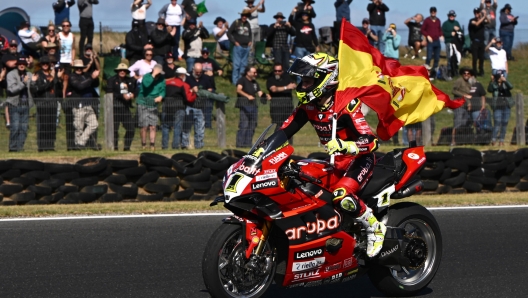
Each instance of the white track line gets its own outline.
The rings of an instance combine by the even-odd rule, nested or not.
[[[193,213],[171,214],[155,214],[133,215],[122,215],[82,216],[60,217],[47,217],[25,218],[12,218],[0,219],[0,222],[15,221],[33,221],[56,220],[66,220],[89,219],[108,219],[131,218],[145,218],[168,217],[187,217],[210,216],[228,216],[233,214],[231,213]],[[528,208],[528,205],[506,205],[504,206],[481,206],[453,207],[436,207],[428,208],[428,210],[437,211],[464,210],[479,209],[499,209],[522,208]]]

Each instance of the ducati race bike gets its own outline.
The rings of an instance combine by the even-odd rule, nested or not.
[[[246,155],[228,169],[223,180],[224,194],[213,201],[211,206],[221,203],[234,214],[226,218],[209,240],[205,249],[202,262],[202,275],[207,288],[213,297],[261,297],[273,281],[278,285],[286,288],[315,286],[346,282],[367,274],[376,288],[389,296],[410,296],[419,292],[431,282],[439,267],[442,254],[442,236],[438,225],[432,214],[423,206],[409,202],[390,204],[391,199],[399,199],[411,196],[422,189],[422,181],[413,177],[424,165],[426,160],[423,148],[412,145],[408,148],[397,149],[378,158],[371,179],[357,195],[372,209],[377,218],[388,227],[380,254],[370,259],[366,254],[367,236],[362,224],[356,222],[354,218],[333,206],[333,187],[344,174],[327,161],[311,159],[293,161],[290,157],[294,150],[284,132],[280,130],[273,132],[272,125],[266,129]]]

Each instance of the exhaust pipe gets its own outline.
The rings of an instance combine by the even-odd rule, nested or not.
[[[423,182],[420,180],[415,180],[410,183],[406,185],[401,189],[397,192],[393,193],[391,196],[392,199],[399,199],[411,196],[419,192],[423,189]]]

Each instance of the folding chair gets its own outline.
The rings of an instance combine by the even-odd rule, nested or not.
[[[263,72],[267,69],[270,72],[274,65],[273,61],[267,58],[265,52],[266,46],[266,42],[264,41],[260,41],[255,43],[255,59],[257,63],[257,68],[259,72]]]

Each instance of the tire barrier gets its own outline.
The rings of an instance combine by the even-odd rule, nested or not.
[[[489,192],[503,192],[528,191],[528,148],[522,148],[516,151],[493,150],[479,151],[475,149],[467,148],[454,148],[449,152],[426,152],[426,161],[425,166],[417,175],[424,183],[424,194],[455,194]]]
[[[96,202],[102,203],[123,202],[145,202],[199,200],[210,201],[223,192],[222,183],[223,177],[230,166],[238,161],[246,152],[234,149],[228,149],[221,152],[203,151],[195,155],[187,153],[177,153],[169,157],[154,153],[141,153],[136,160],[107,159],[100,157],[92,157],[79,160],[73,164],[65,164],[16,159],[8,160],[0,160],[0,205],[78,204]],[[423,194],[456,194],[485,192],[528,191],[528,147],[511,152],[496,150],[479,151],[471,148],[455,148],[450,152],[426,152],[426,165],[417,175],[424,183]],[[306,158],[323,160],[329,157],[326,152],[315,152],[309,154]],[[381,158],[385,153],[376,153],[376,158]],[[305,157],[295,155],[294,159],[299,160]]]

